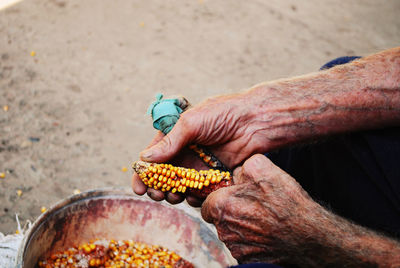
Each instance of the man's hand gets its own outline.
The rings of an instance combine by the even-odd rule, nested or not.
[[[208,146],[221,161],[226,165],[231,168],[237,165],[253,154],[255,150],[261,150],[260,146],[263,142],[261,137],[253,137],[252,130],[249,126],[251,119],[253,108],[247,93],[211,98],[183,113],[177,123],[169,134],[164,136],[160,131],[146,150],[141,153],[141,159],[144,161],[161,163],[166,162],[185,167],[198,169],[208,169],[197,157],[192,151],[188,150],[186,146],[190,144],[200,144]],[[132,180],[132,187],[135,193],[142,195],[147,192],[149,196],[155,200],[159,201],[165,198],[170,202],[174,204],[180,202],[184,199],[182,195],[169,193],[165,194],[159,190],[149,189],[143,184],[137,174],[134,174]],[[188,196],[187,199],[188,203],[194,206],[200,206],[202,201]]]
[[[293,258],[293,255],[302,244],[304,240],[302,226],[308,224],[306,221],[312,211],[318,207],[295,180],[277,167],[263,155],[255,155],[245,162],[243,166],[235,170],[233,186],[218,190],[210,194],[202,206],[202,216],[207,222],[215,224],[220,238],[230,250],[233,256],[240,262],[261,262],[280,263],[287,258]]]
[[[275,263],[282,265],[296,264],[301,267],[323,267],[331,265],[337,267],[359,267],[379,265],[390,267],[400,263],[400,245],[396,242],[379,236],[363,228],[358,227],[327,211],[318,204],[314,202],[295,180],[262,155],[255,155],[245,162],[243,166],[235,170],[234,179],[235,185],[217,190],[209,195],[202,206],[202,216],[208,222],[213,223],[216,227],[220,238],[227,246],[233,255],[240,263],[259,262]]]

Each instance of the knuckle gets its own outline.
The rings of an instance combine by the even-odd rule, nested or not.
[[[219,218],[221,210],[221,201],[222,201],[218,193],[214,192],[207,197],[207,198],[204,202],[201,211],[202,217],[208,222],[214,222]]]
[[[245,162],[243,165],[243,173],[248,175],[251,177],[256,177],[261,175],[264,176],[268,176],[269,173],[272,168],[274,168],[274,165],[268,158],[261,154],[256,154],[251,157],[247,160]]]

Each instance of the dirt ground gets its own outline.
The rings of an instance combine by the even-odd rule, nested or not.
[[[85,0],[26,0],[0,12],[0,146],[0,172],[5,172],[5,178],[0,178],[0,233],[14,233],[16,228],[15,213],[19,214],[21,220],[34,220],[41,212],[41,206],[48,207],[73,193],[74,189],[84,190],[112,186],[129,186],[131,174],[130,165],[155,133],[145,112],[157,92],[162,92],[166,95],[184,95],[194,104],[209,96],[239,91],[263,81],[316,71],[327,60],[344,55],[363,55],[400,45],[400,0],[355,0],[351,1],[331,0],[322,1],[268,0],[237,1],[207,0],[175,1],[170,0],[144,1],[119,0],[111,1]],[[125,173],[122,167],[129,167]]]

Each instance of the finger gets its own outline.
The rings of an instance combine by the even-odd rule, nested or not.
[[[157,133],[154,137],[150,143],[146,148],[146,149],[151,147],[158,143],[165,135],[160,131],[157,131]]]
[[[201,200],[193,196],[187,196],[186,199],[187,202],[190,206],[195,207],[201,207],[203,202],[203,200]]]
[[[236,168],[233,170],[233,176],[238,176],[242,171],[242,166],[240,166]]]
[[[142,152],[141,152],[140,156],[143,161],[154,162],[165,162],[174,157],[178,152],[195,138],[191,131],[191,124],[188,123],[186,117],[181,117],[176,124],[172,130],[157,143],[151,147]]]
[[[249,179],[245,176],[247,175],[243,173],[243,167],[241,166],[237,168],[236,168],[233,173],[233,183],[234,185],[238,185],[246,182]]]
[[[275,172],[274,170],[279,168],[274,165],[268,158],[261,154],[256,154],[251,157],[247,160],[245,162],[242,167],[242,179],[243,179],[247,180],[252,179],[255,181],[263,180],[266,178],[270,177]]]
[[[184,200],[184,196],[183,196],[179,194],[168,192],[166,195],[166,199],[169,203],[173,204],[177,204],[182,202]]]
[[[132,188],[135,193],[139,195],[141,195],[145,194],[147,190],[147,186],[145,185],[137,174],[137,173],[134,172],[132,178]]]
[[[203,202],[201,210],[201,214],[204,220],[209,223],[218,223],[224,210],[224,206],[229,206],[229,200],[233,193],[237,191],[240,186],[238,185],[233,185],[233,186],[222,188],[215,191],[208,195],[205,201]]]
[[[147,191],[147,195],[152,199],[156,201],[160,201],[164,200],[165,196],[163,192],[161,191],[150,188]]]

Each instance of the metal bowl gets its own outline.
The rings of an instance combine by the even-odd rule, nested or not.
[[[183,204],[173,206],[165,202],[156,202],[146,197],[139,197],[132,194],[131,190],[117,189],[103,189],[85,192],[68,198],[60,202],[38,218],[26,235],[19,249],[17,259],[17,267],[35,267],[39,259],[48,256],[53,251],[63,250],[96,238],[105,239],[125,240],[129,239],[155,245],[160,245],[176,252],[184,258],[191,262],[197,267],[226,267],[237,263],[225,246],[217,237],[214,227],[204,222],[199,215],[199,212],[195,209]]]

